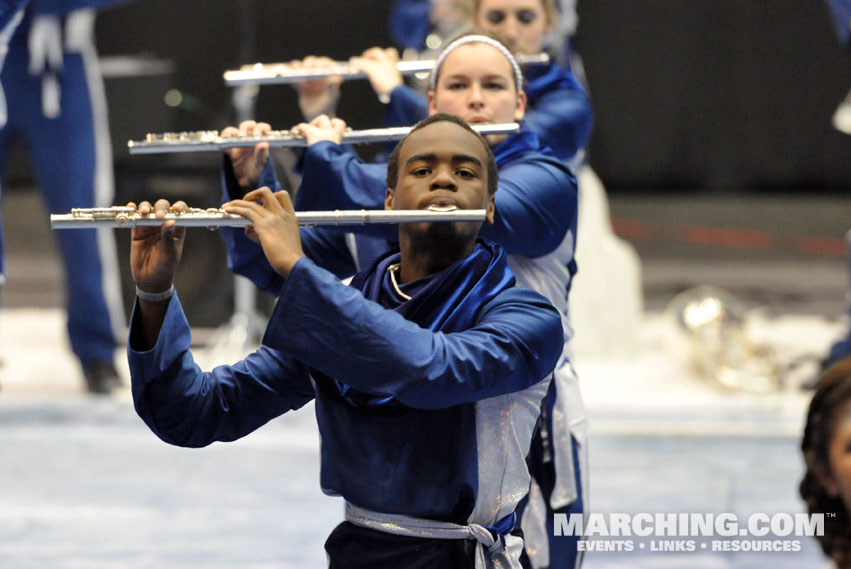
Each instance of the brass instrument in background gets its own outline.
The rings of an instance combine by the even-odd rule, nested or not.
[[[335,76],[339,76],[346,80],[367,78],[366,74],[352,68],[347,62],[335,62],[335,66],[322,68],[295,68],[285,63],[258,63],[246,65],[239,69],[225,71],[224,76],[225,83],[229,86],[283,84],[289,84]],[[436,60],[417,60],[415,61],[401,61],[396,65],[402,76],[430,72]],[[517,55],[516,59],[519,65],[523,66],[544,65],[549,63],[550,59],[546,53],[531,55]]]
[[[783,388],[783,380],[778,356],[773,349],[754,340],[748,332],[747,311],[742,303],[727,291],[711,286],[699,286],[683,292],[674,298],[668,306],[667,315],[674,325],[675,331],[669,342],[670,347],[681,360],[705,379],[715,384],[731,390],[760,394],[775,392]]]
[[[264,136],[223,137],[215,130],[156,134],[148,134],[144,140],[128,142],[129,154],[144,154],[213,151],[220,151],[228,148],[251,147],[262,142],[267,142],[274,147],[306,147],[306,140],[300,135],[288,130],[275,130]],[[393,127],[362,130],[347,130],[343,136],[343,144],[359,144],[396,141],[400,140],[410,132],[413,127]],[[519,130],[519,124],[514,123],[470,125],[482,136],[493,134],[509,134]]]
[[[68,214],[51,214],[50,219],[52,229],[77,229],[103,227],[114,228],[132,228],[138,226],[158,226],[168,220],[174,220],[176,225],[188,227],[205,227],[211,229],[222,227],[244,227],[252,225],[251,221],[239,215],[227,213],[223,209],[215,208],[202,209],[192,208],[184,212],[168,212],[164,219],[157,219],[153,213],[145,215],[138,213],[134,208],[122,206],[97,208],[75,208]],[[435,206],[425,210],[347,210],[295,212],[299,225],[351,225],[381,223],[474,221],[485,221],[486,211],[481,209],[473,210],[462,210],[451,207],[441,207]]]

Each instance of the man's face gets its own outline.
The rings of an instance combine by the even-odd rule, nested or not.
[[[525,112],[525,93],[518,91],[514,83],[514,72],[507,58],[495,47],[482,43],[471,43],[457,48],[448,55],[442,64],[435,90],[429,92],[429,113],[442,112],[457,116],[472,124],[487,124],[510,123],[521,120]],[[491,145],[501,142],[508,135],[496,135],[498,138],[487,138]]]
[[[839,410],[837,415],[835,429],[828,448],[828,455],[831,479],[826,485],[828,492],[841,498],[847,510],[851,513],[851,403],[847,403],[844,407]]]
[[[487,209],[489,222],[493,222],[494,202],[487,189],[487,153],[479,138],[459,125],[446,121],[440,121],[417,130],[406,139],[399,155],[397,184],[395,189],[388,188],[385,203],[386,209]],[[454,231],[475,237],[481,224],[477,222],[442,222],[436,223],[404,224],[424,230],[431,225],[433,231],[446,232]]]
[[[494,33],[500,37],[514,54],[534,55],[540,52],[544,36],[551,29],[541,0],[481,0],[475,17],[477,25]]]

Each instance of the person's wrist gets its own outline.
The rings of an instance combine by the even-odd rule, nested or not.
[[[288,256],[288,257],[276,264],[275,269],[278,274],[285,279],[288,278],[298,261],[306,256],[302,253]]]
[[[143,290],[136,284],[136,296],[140,299],[149,302],[161,302],[170,299],[174,293],[174,286],[173,282],[168,288],[159,292],[150,292]]]

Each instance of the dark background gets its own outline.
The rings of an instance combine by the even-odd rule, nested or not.
[[[595,108],[595,128],[589,148],[589,161],[606,186],[615,218],[638,221],[663,236],[677,233],[665,223],[687,223],[775,232],[782,244],[788,231],[834,240],[829,266],[841,266],[842,243],[836,243],[847,227],[841,199],[851,187],[851,138],[832,129],[830,117],[851,86],[851,54],[839,46],[822,0],[580,0],[579,44]],[[139,0],[100,12],[97,24],[98,47],[103,58],[115,158],[117,203],[161,197],[184,199],[193,206],[218,205],[220,157],[215,153],[128,156],[125,143],[151,132],[215,129],[237,122],[229,90],[223,83],[222,72],[245,63],[283,61],[316,53],[344,59],[374,45],[389,45],[387,0],[289,2],[266,0]],[[189,237],[193,254],[186,256],[176,282],[192,323],[199,326],[215,326],[232,315],[233,279],[225,264],[225,251],[218,234],[196,230]],[[668,261],[690,259],[701,268],[707,259],[747,253],[746,266],[759,254],[774,267],[783,251],[688,245],[670,237],[647,239],[621,233],[635,244],[644,261],[645,295],[666,298],[686,287]],[[384,112],[365,80],[345,83],[338,113],[356,129],[381,126]],[[270,85],[259,90],[255,116],[286,129],[300,120],[293,88]],[[33,185],[25,154],[18,148],[20,159],[11,161],[4,191],[31,190]],[[127,308],[134,294],[126,264],[128,244],[126,233],[117,234]],[[176,108],[165,105],[164,94],[172,88],[183,93],[183,103]],[[8,206],[4,217],[9,237],[20,215]],[[826,281],[843,287],[843,279],[832,273]],[[654,273],[652,259],[662,256],[664,263]],[[663,285],[653,283],[652,274],[665,274]],[[24,239],[29,252],[37,244]],[[27,274],[11,274],[17,283]]]
[[[851,55],[839,47],[824,3],[818,0],[585,0],[580,3],[579,47],[591,88],[596,120],[588,159],[609,190],[839,190],[851,187],[851,138],[832,129],[829,118],[851,84]],[[315,53],[343,59],[373,45],[391,45],[386,28],[389,1],[383,0],[288,2],[268,0],[142,0],[101,13],[96,31],[101,55],[140,54],[174,63],[173,73],[145,78],[107,78],[119,168],[127,164],[121,153],[126,140],[151,132],[220,128],[235,121],[229,94],[221,78],[222,71],[251,61],[284,61]],[[382,124],[382,110],[365,81],[346,82],[338,114],[356,128],[370,128]],[[262,88],[257,101],[257,117],[284,129],[299,120],[294,91],[285,85]],[[161,97],[168,88],[178,88],[189,102],[176,109],[166,108]]]

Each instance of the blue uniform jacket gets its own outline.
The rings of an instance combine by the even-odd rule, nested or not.
[[[591,103],[584,90],[570,71],[552,63],[544,66],[531,66],[523,71],[526,79],[527,109],[524,120],[540,140],[542,145],[550,147],[557,157],[564,160],[572,159],[577,151],[586,146],[591,133],[593,119]],[[404,126],[414,124],[428,115],[427,99],[418,92],[404,85],[393,89],[386,113],[386,123],[390,126]]]
[[[424,328],[395,311],[365,298],[361,291],[341,284],[337,278],[304,257],[296,264],[282,288],[261,348],[236,364],[202,373],[190,354],[190,330],[176,295],[172,297],[156,346],[146,353],[133,350],[139,325],[136,311],[131,319],[128,353],[135,409],[154,433],[170,444],[193,447],[240,438],[285,412],[299,408],[314,398],[322,443],[321,486],[326,493],[340,494],[358,507],[466,524],[471,515],[488,524],[511,513],[529,485],[524,460],[548,377],[562,350],[562,332],[559,314],[542,296],[530,290],[508,286],[514,281],[497,246],[478,244],[475,254],[494,250],[493,264],[502,271],[498,292],[475,304],[470,327],[449,333]],[[342,396],[341,384],[364,395],[396,399],[393,405],[360,404]],[[433,277],[439,280],[459,266],[463,260]],[[502,481],[513,478],[510,489]]]

